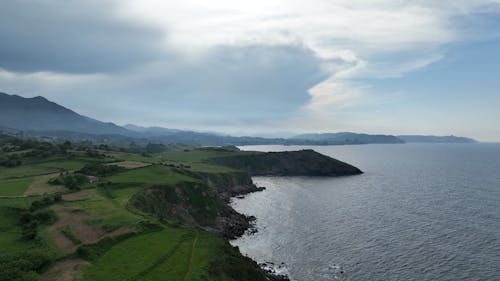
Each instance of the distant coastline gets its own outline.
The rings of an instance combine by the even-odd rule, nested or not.
[[[454,136],[392,135],[382,134],[373,134],[346,132],[301,134],[285,138],[276,138],[253,136],[234,136],[222,133],[203,132],[156,127],[143,127],[129,124],[124,126],[119,126],[110,122],[104,122],[85,116],[65,107],[41,97],[27,98],[15,95],[11,95],[0,92],[0,132],[19,137],[26,137],[46,140],[59,141],[69,140],[76,141],[85,140],[100,144],[115,143],[128,144],[132,143],[140,144],[157,143],[168,144],[177,143],[202,146],[249,145],[355,145],[366,144],[399,144],[409,142],[447,143],[473,143],[478,141],[470,138]]]

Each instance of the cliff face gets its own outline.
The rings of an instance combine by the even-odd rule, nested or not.
[[[178,170],[177,172],[199,179],[204,182],[218,194],[223,198],[227,200],[232,197],[249,193],[259,191],[263,189],[256,186],[253,182],[249,173],[240,171],[229,172],[213,173],[195,172],[187,170]]]
[[[212,184],[212,187],[204,183],[188,182],[184,182],[171,186],[156,186],[146,189],[135,195],[131,203],[135,208],[154,215],[165,220],[173,220],[201,227],[208,231],[222,234],[226,239],[233,239],[243,234],[250,226],[251,218],[245,216],[236,212],[232,207],[227,204],[228,195],[223,196],[216,190],[231,190],[229,183],[224,183],[220,185]],[[232,177],[227,178],[220,176],[228,180]]]
[[[252,153],[214,158],[209,159],[208,162],[233,168],[238,171],[212,172],[203,172],[186,169],[175,169],[176,173],[185,175],[192,180],[188,182],[180,182],[173,185],[155,186],[143,190],[131,199],[131,204],[138,209],[156,216],[170,222],[177,221],[200,227],[211,232],[218,233],[227,239],[233,239],[243,235],[245,231],[251,227],[252,218],[238,213],[228,204],[230,197],[261,190],[252,183],[251,175],[310,176],[334,176],[353,175],[362,173],[359,169],[343,162],[323,155],[311,150],[302,151],[267,153]],[[244,280],[289,280],[284,276],[277,276],[258,268],[255,262],[243,258],[235,248],[227,247],[228,252],[221,256],[235,264],[235,268],[242,265],[248,266],[249,278]],[[233,271],[235,278],[240,279],[241,270],[232,271],[230,267],[219,268],[215,262],[212,268],[212,274],[228,276]]]
[[[311,150],[303,150],[299,151],[274,152],[264,153],[260,153],[212,158],[209,162],[216,164],[233,168],[243,171],[255,176],[263,176],[267,175],[272,176],[340,176],[361,174],[362,171],[353,166]]]
[[[184,182],[171,186],[155,186],[144,190],[135,196],[132,204],[139,209],[165,219],[173,219],[190,224],[202,227],[213,232],[221,233],[225,238],[234,238],[243,234],[250,226],[251,218],[238,213],[228,205],[229,199],[235,196],[263,190],[252,183],[251,175],[302,176],[334,176],[353,175],[362,173],[359,169],[348,164],[321,154],[311,150],[303,150],[290,152],[252,153],[213,158],[207,161],[215,164],[227,166],[237,169],[237,171],[216,172],[203,172],[186,169],[178,169],[174,171],[192,178],[193,182]]]

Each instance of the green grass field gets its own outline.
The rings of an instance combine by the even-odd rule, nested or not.
[[[24,194],[24,193],[28,188],[29,187],[33,180],[31,177],[24,177],[26,178],[14,179],[4,180],[0,180],[0,196],[20,196]]]
[[[131,238],[115,246],[95,261],[92,266],[88,267],[84,272],[85,280],[128,280],[126,279],[134,280],[133,278],[140,275],[144,275],[143,271],[158,262],[171,252],[174,253],[179,244],[185,239],[191,240],[193,235],[190,235],[192,232],[181,229],[167,229],[159,232],[155,232]]]
[[[218,157],[248,154],[250,152],[240,151],[220,151],[197,149],[192,149],[187,151],[168,151],[158,154],[161,159],[182,162],[201,163],[209,159],[214,157]]]
[[[92,192],[88,199],[69,202],[65,202],[64,205],[71,206],[78,210],[82,210],[89,214],[93,219],[89,220],[87,223],[99,225],[109,225],[120,226],[132,224],[140,220],[140,217],[136,214],[129,211],[126,207],[129,199],[139,189],[130,189],[125,192],[121,192],[119,197],[110,198],[98,191]]]
[[[1,198],[0,196],[0,208],[8,208],[6,207],[21,208],[26,209],[30,207],[31,203],[42,198],[39,196],[30,196],[30,197],[10,198]]]
[[[28,208],[32,202],[37,200],[41,197],[35,197],[15,198],[0,198],[0,243],[1,255],[8,254],[14,254],[26,251],[37,247],[40,245],[35,242],[31,242],[23,241],[21,237],[21,228],[19,225],[19,214],[11,208]]]
[[[238,272],[259,272],[252,263],[240,255],[220,236],[206,232],[195,225],[209,225],[216,221],[221,206],[226,203],[218,198],[214,190],[204,180],[188,176],[190,172],[209,173],[234,173],[234,169],[208,164],[209,158],[249,153],[234,151],[219,151],[207,149],[198,149],[182,145],[166,145],[163,152],[146,154],[99,150],[90,153],[83,150],[70,150],[66,153],[55,152],[54,156],[22,159],[21,165],[9,168],[0,165],[0,257],[38,251],[50,253],[52,264],[37,270],[41,274],[64,261],[78,256],[77,247],[99,247],[111,234],[126,237],[108,246],[79,273],[83,280],[148,280],[215,281],[240,280],[237,275],[225,274],[228,269]],[[90,163],[111,163],[120,161],[132,161],[153,164],[145,167],[137,166],[115,171],[111,175],[99,177],[97,182],[80,184],[77,190],[71,190],[61,185],[56,189],[47,182],[64,171],[75,172]],[[34,209],[31,205],[38,206],[44,197],[37,195],[56,191],[65,193],[57,201],[50,199],[48,203]],[[53,214],[53,221],[42,223],[42,218],[36,216],[40,210]],[[154,232],[141,233],[144,221],[160,227]],[[192,219],[185,220],[169,210],[169,203]],[[35,224],[36,238],[27,238],[22,232]],[[137,198],[145,198],[144,202],[152,209],[142,208],[137,202]],[[144,196],[151,190],[159,193],[150,197]],[[0,263],[0,281],[3,270],[11,270],[14,268],[3,268]],[[23,150],[11,153],[21,155],[31,150]],[[218,269],[212,272],[216,259],[219,265]],[[32,217],[25,224],[22,216]],[[29,189],[33,192],[25,193],[35,180],[36,184]],[[68,273],[63,270],[56,278]],[[244,280],[265,280],[257,278],[248,278]],[[37,194],[27,197],[23,194]],[[31,225],[33,218],[38,221]],[[162,198],[159,194],[163,194],[168,198]]]
[[[143,235],[129,239],[113,247],[103,255],[93,262],[93,264],[84,270],[84,280],[134,280],[149,281],[164,280],[180,281],[187,280],[212,280],[208,274],[209,264],[223,243],[222,239],[208,233],[190,228],[168,228],[162,231]],[[137,259],[138,255],[142,259]]]
[[[107,181],[111,181],[113,183],[119,183],[136,184],[141,187],[155,185],[170,185],[175,184],[179,182],[186,181],[197,181],[192,178],[185,175],[180,174],[173,171],[168,167],[160,165],[151,166],[135,169],[120,173],[116,175],[106,178]]]
[[[108,155],[116,161],[135,161],[149,163],[155,163],[162,159],[160,158],[162,157],[156,156],[146,157],[139,154],[120,152],[112,151],[114,152],[106,152],[106,155]]]
[[[30,164],[28,165],[24,165],[12,168],[0,167],[0,180],[5,179],[21,178],[26,177],[47,174],[61,171],[57,168],[46,167],[42,165],[38,164]]]
[[[76,159],[64,160],[60,160],[41,163],[38,164],[38,166],[43,167],[50,168],[48,169],[67,170],[76,170],[80,169],[86,164],[96,162],[96,160],[95,159],[83,158],[74,158]]]
[[[5,179],[20,178],[30,176],[41,175],[58,172],[72,170],[76,170],[82,168],[85,164],[97,162],[104,162],[113,161],[110,159],[99,159],[88,157],[83,157],[82,156],[69,159],[61,157],[51,157],[44,159],[34,161],[34,160],[25,160],[21,166],[13,167],[0,167],[0,179]]]

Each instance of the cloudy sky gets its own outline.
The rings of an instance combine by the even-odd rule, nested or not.
[[[331,0],[175,1],[153,0],[87,1],[20,0],[0,1],[0,91],[27,97],[41,95],[90,117],[122,124],[128,123],[252,135],[257,134],[273,135],[288,132],[321,132],[350,131],[370,133],[464,135],[487,141],[500,141],[500,0],[407,1],[393,0]]]

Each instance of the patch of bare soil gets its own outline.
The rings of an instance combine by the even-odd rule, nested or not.
[[[32,195],[53,194],[53,193],[65,191],[66,189],[64,186],[60,185],[52,185],[48,184],[48,181],[53,178],[57,177],[60,173],[52,173],[54,174],[49,174],[36,177],[34,179],[32,183],[29,187],[25,192],[24,195],[27,196]]]
[[[71,281],[75,280],[77,276],[83,267],[89,264],[89,263],[81,259],[75,258],[69,259],[61,260],[57,262],[46,272],[42,276],[42,281]]]
[[[93,218],[88,214],[73,207],[57,204],[50,207],[58,214],[59,218],[58,221],[49,227],[48,230],[49,235],[54,238],[54,242],[58,249],[65,254],[73,253],[79,247],[60,231],[65,228],[69,228],[74,235],[80,240],[82,244],[93,244],[106,237],[120,235],[134,230],[134,226],[123,226],[109,233],[103,230],[100,226],[87,224],[85,221]]]
[[[88,214],[82,211],[79,211],[72,207],[61,205],[54,205],[51,207],[59,216],[59,220],[48,228],[49,235],[53,238],[58,249],[65,253],[71,253],[75,251],[78,246],[74,244],[71,240],[62,233],[61,230],[67,227],[83,243],[95,243],[106,233],[99,227],[85,224],[85,220],[91,218]]]
[[[152,165],[151,163],[147,163],[135,161],[121,161],[123,162],[110,163],[107,165],[114,165],[128,169],[132,169],[144,167]]]
[[[87,190],[83,190],[72,193],[66,194],[62,196],[62,199],[66,201],[74,201],[88,199],[92,194],[93,190],[89,189],[85,189]]]
[[[101,227],[97,226],[88,225],[84,222],[91,217],[88,214],[73,207],[61,205],[54,205],[50,208],[59,214],[59,220],[54,224],[50,226],[48,230],[49,234],[53,239],[58,249],[65,254],[73,253],[79,247],[75,244],[61,232],[61,229],[68,227],[75,236],[84,244],[90,244],[95,243],[106,237],[119,235],[134,231],[134,226],[123,226],[110,233],[106,233]],[[42,276],[42,281],[71,281],[75,280],[81,270],[89,262],[77,258],[61,260],[57,262],[46,272]]]

